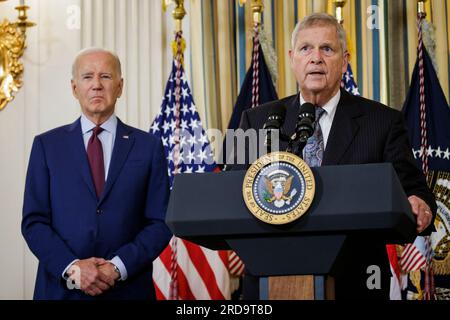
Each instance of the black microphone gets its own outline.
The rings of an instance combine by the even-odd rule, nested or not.
[[[295,154],[302,158],[302,152],[307,142],[308,138],[312,136],[314,132],[314,128],[313,126],[315,119],[315,106],[312,104],[307,102],[301,105],[294,134],[291,137],[288,146],[287,151]]]
[[[297,124],[295,129],[295,133],[292,139],[294,141],[300,141],[300,143],[306,143],[309,137],[313,135],[314,131],[315,111],[315,106],[312,104],[307,102],[301,105],[300,110],[297,121]]]
[[[265,141],[264,145],[268,148],[268,153],[272,152],[271,151],[272,141],[272,131],[280,130],[280,129],[284,122],[286,113],[286,109],[285,106],[276,106],[278,107],[274,107],[269,111],[267,120],[264,125],[263,129],[267,130]]]

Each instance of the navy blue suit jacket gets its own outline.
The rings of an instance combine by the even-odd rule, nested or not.
[[[128,272],[128,279],[116,285],[95,299],[152,299],[155,295],[152,279],[152,262],[161,252],[170,240],[171,234],[164,221],[169,195],[169,183],[167,173],[167,166],[162,145],[158,138],[148,133],[128,126],[118,120],[117,129],[108,176],[102,195],[98,199],[95,192],[82,135],[79,118],[74,123],[54,129],[35,137],[32,148],[26,180],[23,209],[22,232],[28,245],[39,261],[34,295],[34,299],[94,299],[79,290],[70,290],[62,276],[64,269],[75,259],[83,259],[94,257],[110,259],[118,255],[123,262]]]

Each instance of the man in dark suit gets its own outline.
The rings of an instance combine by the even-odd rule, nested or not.
[[[72,70],[72,92],[80,103],[82,114],[74,123],[51,130],[35,137],[31,153],[26,180],[23,209],[22,232],[28,245],[39,261],[34,295],[34,299],[155,299],[155,293],[152,281],[152,262],[165,247],[172,236],[164,221],[169,194],[167,167],[161,142],[155,136],[124,124],[114,115],[116,100],[121,96],[123,85],[120,62],[116,55],[106,50],[92,48],[81,51],[76,58]]]
[[[300,88],[299,94],[266,104],[246,111],[242,115],[240,127],[244,129],[261,129],[266,121],[270,110],[277,106],[285,106],[287,110],[283,130],[289,137],[294,133],[300,107],[305,101],[316,105],[316,127],[314,135],[309,139],[302,156],[311,166],[357,164],[392,162],[417,219],[417,232],[422,235],[429,234],[432,230],[436,207],[433,194],[427,187],[423,174],[416,166],[408,139],[406,127],[401,113],[377,102],[360,97],[353,96],[340,88],[342,76],[346,71],[349,57],[346,47],[345,32],[335,18],[326,14],[311,14],[298,23],[292,35],[292,48],[289,53],[292,68]],[[385,245],[367,243],[355,243],[342,254],[350,255],[355,263],[347,268],[342,274],[336,275],[336,298],[388,298],[390,273]],[[369,265],[381,266],[382,286],[381,290],[369,290],[366,285],[367,275],[366,270]],[[279,150],[286,150],[287,143],[281,142]],[[314,140],[321,142],[313,145]]]

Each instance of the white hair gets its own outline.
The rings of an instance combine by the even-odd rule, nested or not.
[[[108,54],[114,58],[117,70],[119,76],[120,78],[122,73],[121,70],[121,65],[120,60],[116,53],[113,52],[99,47],[91,47],[89,48],[85,48],[79,51],[75,58],[73,63],[72,66],[72,78],[75,78],[76,70],[77,72],[78,62],[79,60],[82,56],[94,53],[104,53]]]
[[[313,13],[313,14],[306,16],[300,21],[296,25],[292,33],[291,44],[293,50],[297,40],[298,34],[300,31],[311,27],[316,25],[323,24],[335,27],[340,41],[343,53],[347,51],[346,35],[345,31],[342,26],[337,20],[336,18],[326,13]]]

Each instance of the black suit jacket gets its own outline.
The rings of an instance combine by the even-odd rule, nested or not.
[[[374,101],[360,97],[352,95],[341,89],[341,97],[336,110],[321,166],[332,165],[365,164],[390,162],[394,167],[407,196],[415,195],[427,202],[435,215],[436,210],[435,197],[427,186],[424,175],[418,167],[413,157],[412,150],[408,137],[406,125],[401,112]],[[243,114],[241,119],[240,128],[244,130],[251,128],[262,129],[270,111],[273,107],[285,105],[286,109],[286,117],[282,129],[290,137],[294,132],[299,112],[299,95],[294,95],[283,99],[267,103],[256,108],[246,110]],[[280,149],[284,151],[287,147],[287,142],[280,142]],[[433,230],[432,225],[423,234],[428,234]]]
[[[436,207],[434,195],[428,188],[423,174],[416,164],[408,137],[407,130],[402,113],[377,102],[352,95],[341,89],[341,95],[332,124],[322,162],[322,166],[331,165],[363,164],[389,162],[393,165],[407,196],[416,195],[425,201],[431,208],[434,216],[436,212]],[[386,298],[389,291],[389,278],[390,274],[388,260],[384,245],[364,243],[359,243],[348,246],[342,254],[349,255],[351,260],[360,262],[344,271],[340,285],[336,282],[336,295],[345,298],[357,296],[375,298]],[[268,114],[273,107],[285,105],[286,109],[286,118],[282,129],[289,137],[294,133],[299,111],[299,95],[295,95],[280,100],[274,101],[246,111],[242,115],[240,126],[243,130],[251,128],[256,129],[261,129],[267,120]],[[379,265],[383,271],[383,289],[379,295],[368,293],[365,284],[367,266],[373,264]],[[435,229],[432,223],[421,235],[428,234]],[[280,142],[280,150],[286,150],[287,142]],[[234,168],[243,169],[241,165]]]

